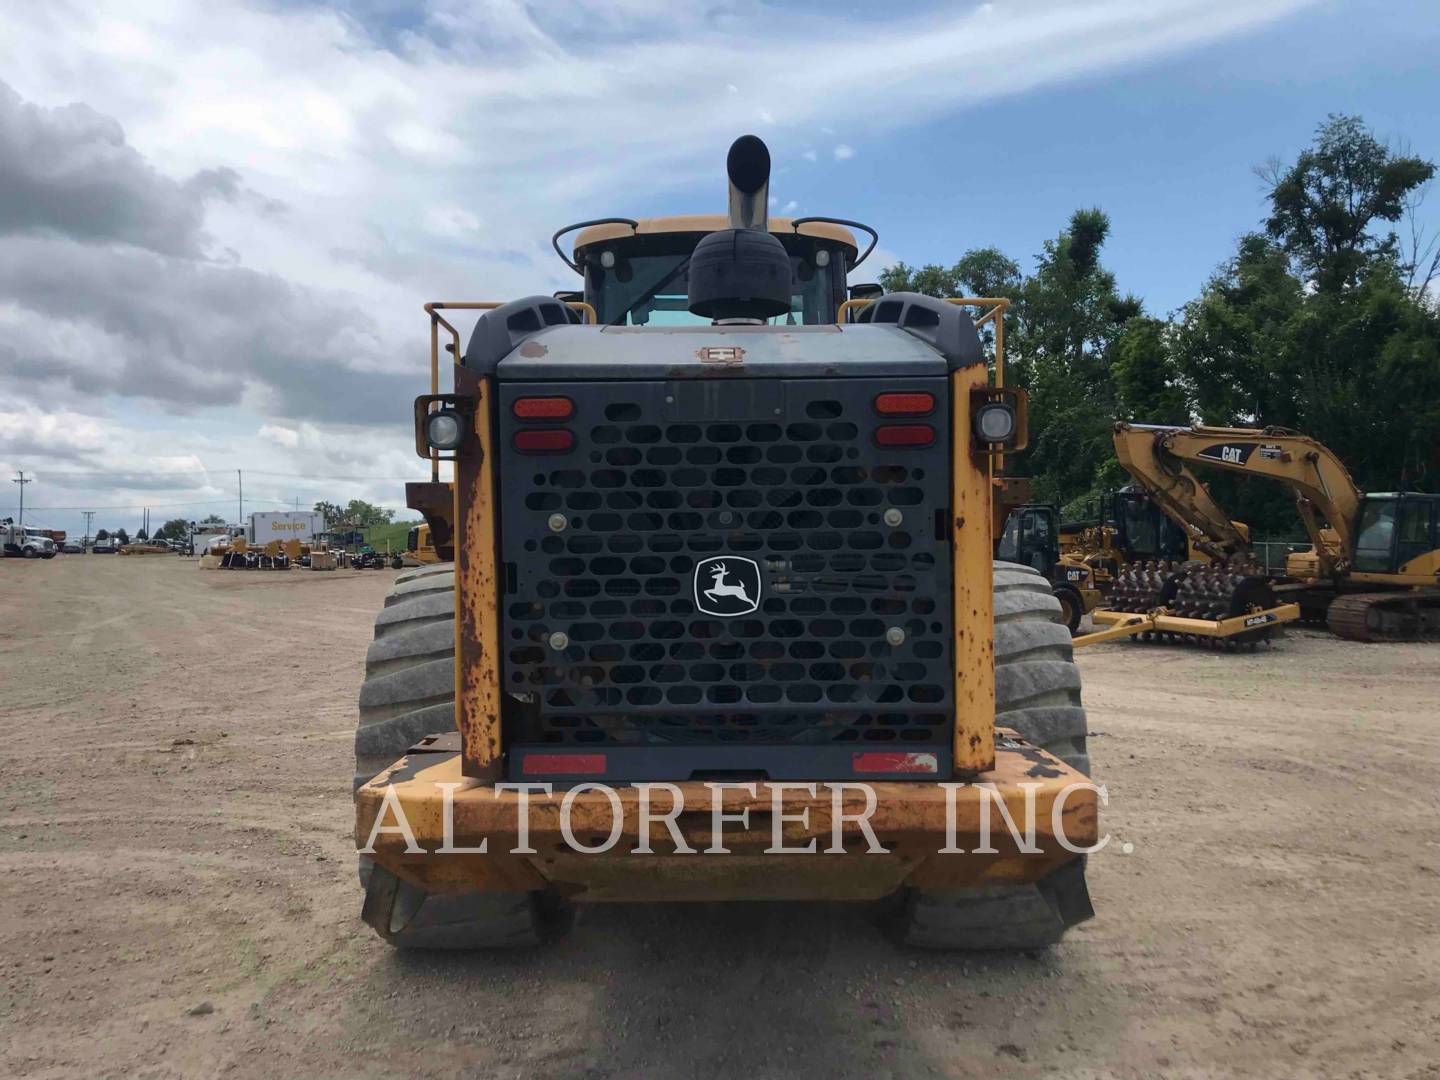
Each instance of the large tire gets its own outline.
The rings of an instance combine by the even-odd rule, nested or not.
[[[376,620],[360,695],[353,784],[355,790],[404,755],[422,736],[454,730],[454,564],[435,564],[400,573]],[[564,934],[573,920],[573,909],[559,898],[540,893],[430,893],[400,879],[362,855],[358,873],[366,895],[362,916],[391,946],[407,949],[497,949],[538,945]]]
[[[997,562],[994,567],[996,726],[1015,729],[1025,738],[1085,774],[1089,772],[1086,717],[1080,701],[1080,678],[1074,662],[1069,629],[1062,623],[1061,606],[1044,576],[1024,565]],[[988,886],[948,892],[908,889],[891,913],[891,928],[903,943],[922,948],[980,950],[1030,950],[1055,945],[1068,928],[1093,916],[1085,876],[1085,861],[1081,856],[1038,881],[1015,886]]]
[[[1079,591],[1072,586],[1064,583],[1053,585],[1053,593],[1060,605],[1060,619],[1073,636],[1077,633],[1084,615],[1084,602]]]
[[[994,632],[996,703],[996,726],[1016,729],[1022,736],[1084,774],[1089,774],[1086,716],[1081,701],[1079,670],[1074,662],[1070,632],[1061,620],[1061,607],[1047,579],[1033,569],[1018,564],[994,563]]]
[[[359,718],[355,739],[355,789],[394,762],[424,735],[454,730],[454,565],[439,564],[399,575],[375,622],[373,641],[367,653],[365,678],[359,698]]]

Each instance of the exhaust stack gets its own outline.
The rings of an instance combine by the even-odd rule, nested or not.
[[[728,226],[733,229],[748,229],[768,233],[768,185],[771,163],[767,147],[761,139],[752,135],[743,135],[732,144],[727,157],[727,170],[729,181]]]
[[[791,311],[792,273],[790,258],[782,242],[768,231],[768,185],[771,158],[763,141],[754,135],[745,135],[733,142],[726,160],[729,183],[728,228],[706,235],[694,248],[688,267],[689,311],[722,324],[757,324]]]

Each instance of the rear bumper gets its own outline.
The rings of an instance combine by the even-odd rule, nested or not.
[[[1038,880],[1097,844],[1099,794],[1084,776],[1011,734],[997,733],[996,767],[970,782],[852,781],[803,785],[763,781],[747,786],[694,782],[650,786],[647,805],[641,787],[522,793],[491,782],[465,778],[451,738],[432,738],[356,792],[356,846],[402,879],[431,891],[553,891],[580,901],[767,899],[874,899],[908,885],[937,891]],[[675,835],[661,818],[674,808],[677,793],[682,810],[674,819]],[[716,809],[728,818],[748,811],[748,821],[722,820],[716,833]],[[883,852],[874,852],[861,817]],[[1025,840],[1011,832],[1001,805]]]

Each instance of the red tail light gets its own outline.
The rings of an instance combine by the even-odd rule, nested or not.
[[[876,429],[875,436],[876,443],[882,447],[903,448],[921,448],[931,446],[935,440],[935,431],[929,424],[905,424],[903,425],[885,425]]]
[[[927,392],[892,392],[878,395],[873,402],[878,414],[889,416],[900,416],[909,415],[914,416],[927,415],[932,412],[935,406],[934,396]]]
[[[513,444],[516,449],[528,453],[557,453],[566,452],[574,447],[574,436],[571,431],[564,429],[528,429],[519,431],[514,435]]]
[[[877,773],[906,774],[937,774],[939,767],[937,754],[930,752],[858,752],[852,754],[852,769],[856,774]]]
[[[528,776],[541,775],[603,775],[607,768],[607,759],[605,754],[524,754],[521,773]]]
[[[519,398],[512,404],[512,412],[515,417],[524,420],[562,420],[570,418],[574,412],[574,405],[571,399],[562,396],[547,397]]]

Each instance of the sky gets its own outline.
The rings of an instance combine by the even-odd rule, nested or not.
[[[880,247],[854,279],[867,280],[891,261],[950,263],[970,246],[996,245],[1026,267],[1077,207],[1101,206],[1113,222],[1103,261],[1158,316],[1183,305],[1265,215],[1264,188],[1252,169],[1273,156],[1292,160],[1329,112],[1359,113],[1384,138],[1440,159],[1440,10],[1432,0],[1040,0],[872,5],[795,0],[616,0],[327,4],[273,0],[58,0],[11,6],[0,29],[0,478],[25,473],[26,522],[81,533],[88,508],[95,528],[136,530],[146,505],[153,521],[237,514],[237,470],[244,470],[245,512],[360,498],[403,511],[403,481],[428,478],[413,450],[409,401],[428,390],[426,300],[506,299],[575,285],[548,245],[555,228],[587,217],[724,211],[724,153],[734,136],[753,131],[771,146],[774,211],[859,218],[880,230]],[[20,485],[0,481],[0,517],[14,515]],[[1440,228],[1440,195],[1424,211]]]

